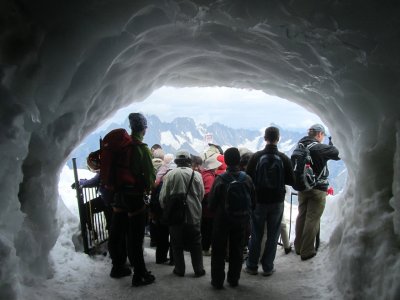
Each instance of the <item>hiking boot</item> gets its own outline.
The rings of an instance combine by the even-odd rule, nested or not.
[[[312,254],[305,256],[301,256],[301,260],[303,261],[308,260],[314,257],[315,255],[316,257],[316,253],[312,253]]]
[[[125,266],[119,267],[113,266],[110,273],[110,277],[115,278],[121,278],[126,276],[130,276],[131,274],[131,270],[130,268]]]
[[[195,276],[196,278],[204,276],[206,273],[207,272],[203,269],[202,271],[195,273]]]
[[[184,275],[184,273],[178,272],[174,267],[173,274],[175,274],[176,276],[183,277]]]
[[[211,285],[216,289],[221,290],[219,289],[223,289],[223,284],[218,284],[213,281],[211,281]]]
[[[237,287],[238,285],[238,281],[236,280],[230,280],[228,279],[227,281],[230,286],[233,287]]]
[[[269,271],[264,271],[262,272],[262,276],[271,276],[275,271],[275,269],[273,269]]]
[[[285,254],[289,254],[292,250],[292,248],[291,244],[288,248],[284,248],[284,250]]]
[[[139,286],[147,285],[153,283],[155,280],[155,276],[150,273],[151,272],[147,272],[142,275],[140,275],[134,274],[132,280],[132,286],[138,287]]]
[[[258,273],[258,271],[256,270],[252,270],[247,267],[243,269],[244,272],[251,275],[257,275]]]
[[[169,263],[169,259],[167,258],[164,259],[156,260],[156,264],[168,264]]]

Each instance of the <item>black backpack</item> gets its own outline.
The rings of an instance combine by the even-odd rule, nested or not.
[[[249,188],[246,184],[246,180],[247,174],[241,171],[239,174],[238,178],[236,178],[227,171],[219,176],[226,182],[225,205],[225,210],[228,215],[233,216],[241,216],[250,215],[251,209],[251,193]]]
[[[302,143],[298,143],[296,148],[293,152],[291,156],[291,161],[293,168],[295,176],[295,182],[293,188],[297,191],[306,191],[310,190],[317,184],[318,180],[323,172],[321,172],[317,179],[312,168],[312,164],[313,164],[310,152],[310,149],[317,144],[317,142],[313,142],[306,146]]]
[[[264,153],[260,158],[257,164],[255,174],[255,186],[258,191],[263,191],[267,190],[272,191],[285,191],[285,187],[284,172],[283,162],[279,155],[271,153]]]

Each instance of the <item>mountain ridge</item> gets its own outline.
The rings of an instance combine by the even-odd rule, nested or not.
[[[230,147],[243,147],[247,148],[253,152],[263,149],[265,145],[264,136],[264,128],[259,130],[247,129],[234,129],[220,123],[215,122],[210,125],[204,124],[196,124],[192,118],[186,117],[178,117],[170,122],[164,122],[154,115],[146,115],[148,125],[148,129],[144,138],[144,142],[150,147],[154,144],[160,144],[165,152],[175,154],[178,149],[183,148],[194,154],[199,154],[205,151],[208,147],[208,143],[218,144],[225,150]],[[110,130],[118,128],[125,128],[129,131],[129,124],[127,118],[123,122],[110,124],[105,130],[101,130],[91,134],[71,153],[70,157],[76,157],[78,168],[86,168],[86,158],[89,153],[98,149],[100,137],[104,137]],[[299,139],[303,137],[305,133],[285,129],[274,124],[268,124],[280,128],[281,139],[278,145],[280,151],[290,156]],[[330,178],[332,184],[336,190],[344,188],[345,180],[339,176],[345,169],[347,177],[347,171],[342,161],[338,162],[329,162]],[[67,164],[71,167],[70,159]]]

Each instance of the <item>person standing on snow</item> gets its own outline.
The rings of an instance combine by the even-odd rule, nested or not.
[[[290,185],[294,185],[294,174],[290,159],[283,153],[278,151],[277,145],[279,141],[280,137],[279,129],[275,127],[268,127],[265,131],[265,138],[266,144],[265,149],[257,152],[251,157],[247,167],[247,172],[253,180],[256,188],[257,198],[257,203],[251,218],[251,236],[249,244],[249,254],[246,263],[245,272],[252,275],[258,274],[258,266],[265,223],[267,226],[267,240],[265,244],[265,249],[262,255],[261,262],[263,271],[262,276],[269,276],[273,274],[274,270],[274,262],[276,254],[278,239],[280,234],[281,222],[283,216],[285,192],[285,184]]]
[[[216,159],[218,158],[214,155],[207,158],[203,163],[203,168],[201,172],[204,188],[204,197],[202,200],[202,219],[201,226],[202,242],[203,256],[210,256],[211,254],[210,250],[211,244],[213,226],[214,214],[213,212],[209,210],[208,203],[208,195],[210,191],[216,177],[216,170],[221,166],[221,162]]]
[[[238,285],[243,261],[243,249],[245,241],[245,232],[248,226],[250,214],[255,205],[255,191],[253,183],[249,176],[239,169],[240,159],[240,154],[237,148],[232,147],[226,150],[225,155],[225,161],[228,167],[226,173],[217,176],[208,197],[210,211],[211,210],[215,212],[212,240],[211,273],[211,283],[214,288],[221,289],[225,278],[225,256],[229,255],[229,269],[227,275],[227,281],[231,287],[235,287]],[[229,200],[228,188],[232,182],[238,182],[242,185],[241,189],[247,197],[240,197],[240,206],[245,209],[233,212],[228,209],[229,205]]]
[[[124,262],[121,253],[120,239],[127,238],[127,252],[129,260],[134,270],[132,281],[132,286],[140,286],[154,283],[155,277],[146,269],[143,252],[143,245],[146,220],[146,206],[144,202],[144,198],[145,194],[149,194],[153,186],[155,179],[155,175],[150,150],[146,144],[142,142],[147,129],[147,120],[141,113],[130,113],[129,120],[131,131],[131,142],[130,155],[133,159],[129,161],[129,170],[135,179],[135,183],[132,189],[127,193],[123,190],[116,192],[113,208],[114,212],[110,231],[109,244],[109,249],[113,264],[113,268],[111,272],[111,277],[121,277],[128,273],[127,267],[122,266]]]
[[[298,192],[298,214],[295,227],[296,236],[294,242],[296,254],[301,255],[301,260],[307,260],[313,258],[316,254],[314,243],[319,230],[320,219],[323,213],[325,207],[327,190],[329,185],[328,178],[329,172],[327,166],[327,160],[340,160],[338,149],[332,143],[330,139],[329,145],[322,144],[325,136],[325,128],[319,124],[313,124],[308,131],[308,135],[302,138],[299,142],[306,146],[315,143],[310,149],[310,153],[312,161],[312,168],[315,175],[318,179],[316,184],[311,190]]]
[[[169,225],[173,255],[175,266],[173,273],[178,276],[183,277],[185,272],[184,248],[190,251],[193,269],[196,277],[200,277],[205,275],[202,252],[200,222],[201,224],[201,201],[204,195],[204,188],[201,176],[197,171],[192,170],[191,165],[191,161],[189,152],[185,150],[179,150],[176,154],[175,162],[177,167],[166,174],[163,178],[163,183],[159,197],[161,206],[164,210],[169,207],[174,195],[185,195],[185,219],[183,223]]]

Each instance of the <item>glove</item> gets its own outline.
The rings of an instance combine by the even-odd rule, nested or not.
[[[74,189],[76,188],[76,186],[75,182],[71,184],[71,188]]]
[[[333,146],[332,139],[332,137],[330,136],[328,137],[329,141],[329,145]]]

